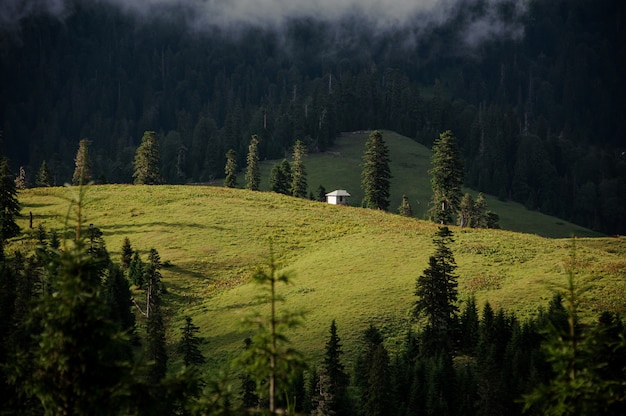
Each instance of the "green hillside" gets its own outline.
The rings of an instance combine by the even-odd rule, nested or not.
[[[409,138],[390,131],[383,131],[383,137],[388,146],[391,160],[390,167],[392,175],[390,212],[396,212],[404,193],[408,196],[416,218],[424,218],[432,195],[428,171],[431,167],[431,150]],[[342,133],[330,151],[310,155],[305,161],[308,174],[309,189],[316,195],[318,187],[322,185],[328,192],[338,189],[346,189],[352,196],[349,203],[354,206],[360,206],[363,198],[361,187],[361,162],[369,132]],[[600,236],[600,234],[585,228],[536,211],[529,211],[521,204],[502,201],[495,197],[487,195],[488,208],[500,215],[500,224],[502,228],[514,231],[535,234],[547,237]],[[273,164],[280,161],[272,160],[263,162],[261,189],[269,190],[269,173]],[[476,197],[478,193],[469,189],[465,190]],[[238,182],[243,185],[245,181],[242,174]]]
[[[258,289],[248,283],[251,273],[268,259],[270,237],[281,269],[292,274],[294,285],[280,289],[287,301],[285,308],[306,310],[305,326],[291,334],[296,346],[314,360],[321,354],[331,320],[335,318],[349,359],[358,336],[369,323],[377,324],[393,343],[400,341],[409,324],[408,317],[412,305],[415,280],[426,266],[433,249],[431,242],[436,224],[383,212],[351,207],[334,206],[270,193],[202,186],[152,186],[106,185],[88,187],[83,222],[100,228],[113,258],[117,261],[124,237],[129,237],[134,248],[141,250],[145,261],[149,249],[154,247],[171,266],[163,269],[170,330],[175,340],[185,314],[191,315],[206,339],[205,352],[215,364],[223,361],[241,348],[245,334],[238,329],[241,318],[256,308],[254,296]],[[501,230],[472,230],[453,227],[456,240],[452,247],[458,266],[460,299],[475,293],[480,305],[487,300],[494,306],[517,311],[522,316],[531,316],[547,305],[554,289],[565,283],[564,264],[569,261],[571,240],[553,239]],[[600,309],[626,313],[626,238],[579,239],[577,243],[577,262],[580,278],[590,288],[583,297],[581,306],[585,317],[590,318]],[[19,220],[22,228],[28,230],[28,214],[32,213],[34,228],[42,224],[48,229],[63,229],[68,207],[68,198],[72,190],[65,188],[38,188],[19,192],[24,216]],[[28,249],[33,246],[27,235],[13,242],[9,249]]]

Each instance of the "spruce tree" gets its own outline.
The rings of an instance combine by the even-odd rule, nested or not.
[[[27,183],[26,174],[25,170],[23,166],[20,166],[18,175],[15,179],[15,185],[16,189],[21,190],[25,189],[28,187]]]
[[[149,319],[153,309],[159,306],[163,290],[162,286],[160,269],[162,268],[160,257],[156,249],[152,248],[150,251],[148,258],[148,262],[145,266],[145,270],[144,275],[146,287],[146,304],[145,315]]]
[[[9,167],[8,159],[4,158],[0,161],[0,238],[5,241],[10,238],[17,236],[20,232],[20,228],[16,222],[16,217],[18,217],[21,209],[17,196],[17,192],[14,179]]]
[[[488,217],[487,204],[483,193],[481,191],[478,195],[474,203],[474,218],[472,222],[472,226],[476,228],[488,228]]]
[[[37,175],[35,183],[36,187],[50,187],[52,184],[52,176],[48,168],[45,159],[42,163]]]
[[[368,208],[386,210],[389,208],[390,184],[391,174],[389,166],[390,161],[388,149],[383,139],[381,132],[376,130],[371,133],[365,145],[365,152],[363,156],[361,183],[364,193],[364,206]]]
[[[320,185],[317,190],[317,201],[322,202],[326,202],[326,190],[324,186]]]
[[[121,259],[120,263],[123,270],[127,270],[130,268],[133,257],[133,250],[129,238],[125,236],[121,250]]]
[[[229,188],[233,188],[237,187],[237,172],[238,168],[237,163],[237,154],[234,149],[229,149],[226,155],[225,175],[224,186]]]
[[[306,155],[306,149],[301,140],[297,140],[294,147],[291,166],[291,195],[296,197],[303,198],[307,198],[307,175],[303,159]]]
[[[329,338],[326,344],[323,370],[323,374],[327,377],[326,383],[328,396],[326,405],[337,414],[344,414],[349,410],[349,406],[347,402],[347,390],[349,382],[349,376],[345,373],[345,368],[341,361],[341,355],[343,354],[341,341],[337,333],[337,327],[334,319],[331,324]],[[322,376],[322,372],[320,372],[320,377]]]
[[[409,201],[408,197],[404,194],[403,195],[401,204],[398,208],[398,213],[403,216],[412,217],[413,215],[412,208]]]
[[[163,180],[160,173],[160,154],[158,138],[155,131],[145,131],[143,135],[141,144],[137,149],[134,160],[134,171],[133,176],[135,184],[145,184],[149,185],[162,184]]]
[[[451,342],[458,309],[456,305],[457,299],[457,277],[454,273],[456,266],[453,254],[448,245],[454,241],[452,232],[446,226],[440,227],[433,240],[436,247],[434,255],[429,258],[429,266],[417,280],[415,294],[418,298],[415,303],[414,312],[415,317],[425,316],[427,323],[426,330],[433,335],[432,340],[436,349],[443,349],[449,351],[452,347]]]
[[[152,307],[147,321],[146,334],[146,347],[147,357],[151,364],[148,370],[148,381],[152,386],[157,386],[166,375],[168,358],[166,346],[166,330],[160,306],[157,304]]]
[[[247,167],[245,176],[246,182],[246,189],[257,191],[259,189],[261,176],[260,172],[259,159],[258,149],[259,139],[257,135],[252,135],[248,150],[247,161]]]
[[[135,251],[132,258],[128,271],[129,281],[136,286],[140,288],[144,285],[145,281],[144,274],[145,270],[145,266],[140,256],[139,251]]]
[[[182,356],[184,365],[188,367],[192,365],[199,365],[205,363],[205,358],[199,348],[202,341],[203,340],[196,335],[200,328],[193,324],[192,318],[189,316],[185,316],[185,325],[181,328],[182,334],[177,350]]]
[[[292,166],[288,160],[284,159],[281,162],[274,165],[270,173],[270,190],[274,192],[283,194],[287,195],[291,195],[292,175]]]
[[[472,197],[469,193],[465,193],[460,203],[457,215],[457,222],[460,227],[476,227],[476,212],[475,205],[474,201]]]
[[[135,330],[135,316],[132,311],[132,295],[130,289],[129,283],[120,267],[112,262],[109,263],[105,276],[105,282],[104,287],[105,293],[105,297],[108,307],[110,319],[117,323],[122,330],[129,334],[133,334]]]
[[[75,159],[75,168],[72,179],[72,185],[84,185],[89,183],[92,179],[91,166],[90,160],[88,152],[88,139],[82,139],[79,143],[79,147]]]
[[[440,134],[439,139],[435,141],[433,148],[433,155],[431,161],[432,167],[429,171],[433,195],[431,203],[430,216],[431,220],[443,224],[448,224],[452,223],[453,216],[459,207],[462,195],[462,187],[464,180],[463,165],[457,145],[455,137],[452,132],[448,130]]]

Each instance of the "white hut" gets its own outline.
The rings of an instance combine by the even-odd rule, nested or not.
[[[325,194],[327,202],[327,203],[332,204],[339,205],[343,205],[347,204],[347,197],[348,197],[352,196],[345,190],[335,190],[335,191],[328,193]]]

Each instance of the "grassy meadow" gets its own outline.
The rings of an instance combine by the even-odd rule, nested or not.
[[[167,290],[166,302],[171,340],[176,340],[185,315],[190,315],[206,340],[202,347],[212,367],[224,363],[241,349],[246,334],[240,328],[242,317],[266,307],[254,299],[260,289],[249,282],[251,274],[268,260],[270,238],[281,271],[291,275],[293,284],[278,288],[286,301],[282,308],[306,311],[304,325],[289,334],[294,343],[313,363],[321,357],[331,320],[336,319],[348,361],[354,357],[360,334],[371,323],[376,324],[389,339],[392,351],[409,327],[415,280],[421,274],[434,250],[431,239],[438,226],[432,223],[384,212],[353,207],[337,206],[270,193],[206,186],[168,186],[101,185],[87,187],[83,212],[83,226],[94,225],[101,229],[112,258],[118,262],[124,237],[128,237],[134,249],[140,250],[145,262],[150,248],[156,248],[168,266],[162,270]],[[566,283],[565,265],[570,263],[572,239],[554,239],[502,230],[477,230],[452,227],[456,240],[452,247],[458,266],[460,299],[475,295],[480,306],[487,300],[494,306],[516,311],[522,316],[532,316],[551,299],[553,291]],[[592,319],[600,309],[626,313],[626,237],[616,238],[576,238],[577,278],[586,288],[581,305],[585,319]],[[26,231],[23,237],[13,240],[8,250],[31,249],[36,228],[41,224],[50,229],[73,231],[75,210],[70,211],[70,222],[66,225],[71,188],[31,188],[19,193],[23,215],[18,224]],[[315,164],[322,165],[325,156],[315,155],[306,160],[311,173]],[[386,136],[391,148],[402,137]],[[339,179],[324,186],[344,187]],[[34,230],[29,230],[29,213],[32,213]],[[503,220],[510,213],[502,211]]]

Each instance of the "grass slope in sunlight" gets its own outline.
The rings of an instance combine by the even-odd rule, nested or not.
[[[212,366],[222,363],[241,350],[245,335],[239,329],[239,323],[244,316],[265,306],[256,304],[255,297],[258,288],[248,282],[253,270],[267,261],[271,237],[279,266],[293,276],[293,285],[278,288],[286,300],[285,308],[306,311],[305,325],[290,334],[297,347],[314,360],[322,356],[331,320],[336,319],[348,361],[354,357],[360,334],[371,323],[378,325],[387,336],[391,347],[400,342],[408,327],[416,279],[427,266],[428,258],[434,251],[432,237],[437,228],[436,224],[380,211],[330,205],[271,193],[201,186],[155,186],[106,185],[88,187],[83,222],[100,228],[113,259],[118,262],[124,236],[129,238],[134,249],[140,250],[145,262],[149,248],[157,248],[163,261],[172,265],[163,269],[171,340],[176,340],[185,315],[191,315],[207,341],[203,346]],[[487,299],[493,306],[516,311],[522,316],[532,316],[549,302],[554,289],[565,284],[564,264],[569,261],[571,240],[546,238],[500,230],[477,230],[452,227],[455,239],[452,248],[458,267],[460,299],[475,294],[481,308]],[[626,238],[577,239],[577,263],[580,281],[590,287],[581,300],[585,319],[594,318],[599,309],[626,313]],[[62,230],[68,206],[69,188],[39,188],[19,192],[19,199],[23,206],[20,226],[28,232],[24,237],[12,241],[9,250],[30,248],[28,217],[32,211],[35,230],[40,223],[48,229]]]

